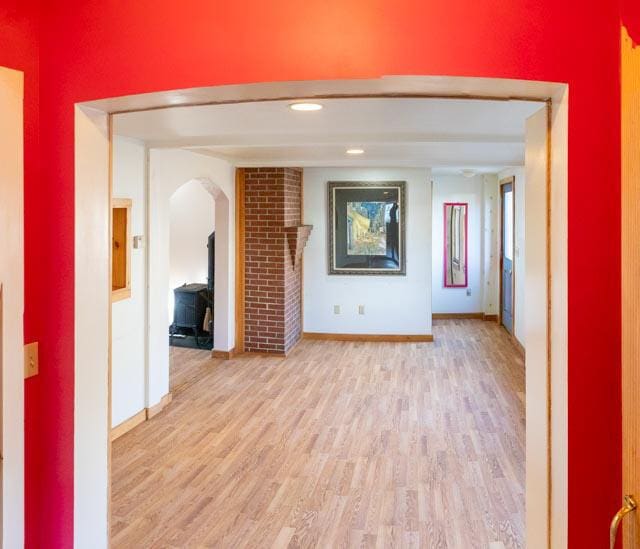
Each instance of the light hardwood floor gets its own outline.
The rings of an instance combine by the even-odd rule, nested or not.
[[[287,359],[243,356],[229,361],[211,359],[205,351],[172,349],[172,403],[164,412],[114,442],[112,470],[112,548],[261,547],[345,547],[508,548],[524,546],[524,365],[506,333],[493,322],[457,320],[434,322],[435,343],[382,343],[302,341]]]

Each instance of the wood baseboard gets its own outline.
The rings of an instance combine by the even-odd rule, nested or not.
[[[147,420],[148,420],[160,413],[172,400],[172,394],[168,393],[155,405],[151,407],[143,409],[131,417],[111,429],[110,436],[110,440],[113,441]]]
[[[498,321],[499,317],[497,314],[487,314],[480,312],[474,312],[470,313],[432,313],[432,319],[435,320],[464,319],[477,319],[487,321]]]
[[[235,357],[239,353],[237,353],[235,348],[232,349],[228,351],[214,350],[212,350],[211,355],[212,358],[217,358],[227,360],[229,360]]]
[[[147,409],[142,409],[142,410],[126,420],[111,429],[110,436],[111,441],[115,440],[126,433],[145,421],[146,421],[147,417]]]
[[[131,298],[131,288],[120,288],[122,289],[113,290],[111,294],[111,302],[114,303],[123,300]]]
[[[163,396],[159,402],[153,406],[146,408],[146,419],[148,420],[159,414],[165,408],[171,403],[172,399],[172,393],[168,393]]]
[[[432,319],[435,320],[461,319],[484,319],[484,313],[480,312],[474,312],[470,313],[432,313]]]
[[[286,358],[287,353],[279,351],[258,351],[246,350],[242,353],[240,353],[240,356],[247,356],[251,357],[252,356],[269,357]]]
[[[303,339],[314,340],[347,341],[374,342],[431,342],[434,340],[433,335],[429,334],[354,334],[332,333],[303,332]]]

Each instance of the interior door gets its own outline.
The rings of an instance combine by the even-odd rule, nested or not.
[[[513,259],[514,251],[514,196],[513,179],[501,183],[501,257],[500,261],[501,267],[501,323],[511,334],[513,332],[514,291]]]
[[[640,399],[640,48],[634,46],[624,30],[622,41],[622,187],[621,191],[622,235],[622,410],[623,459],[621,510],[612,523],[610,533],[611,538],[616,538],[616,520],[621,519],[624,526],[624,549],[640,549],[640,521],[638,511],[633,512],[633,499],[624,500],[625,496],[640,500],[640,424],[638,406]]]

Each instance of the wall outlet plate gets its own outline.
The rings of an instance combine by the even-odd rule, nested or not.
[[[35,376],[39,373],[39,363],[38,342],[35,342],[24,345],[24,375],[25,379]]]
[[[364,315],[365,313],[365,306],[363,305],[359,305],[358,308],[358,312],[360,315]]]
[[[334,314],[340,314],[341,312],[341,310],[340,305],[334,305]]]

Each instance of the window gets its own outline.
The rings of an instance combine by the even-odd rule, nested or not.
[[[112,200],[112,301],[117,301],[131,297],[131,283],[130,268],[131,246],[130,224],[132,200],[116,198]]]
[[[504,192],[504,221],[503,219],[504,227],[504,257],[510,261],[513,261],[514,238],[513,231],[514,225],[513,192],[512,190]]]

